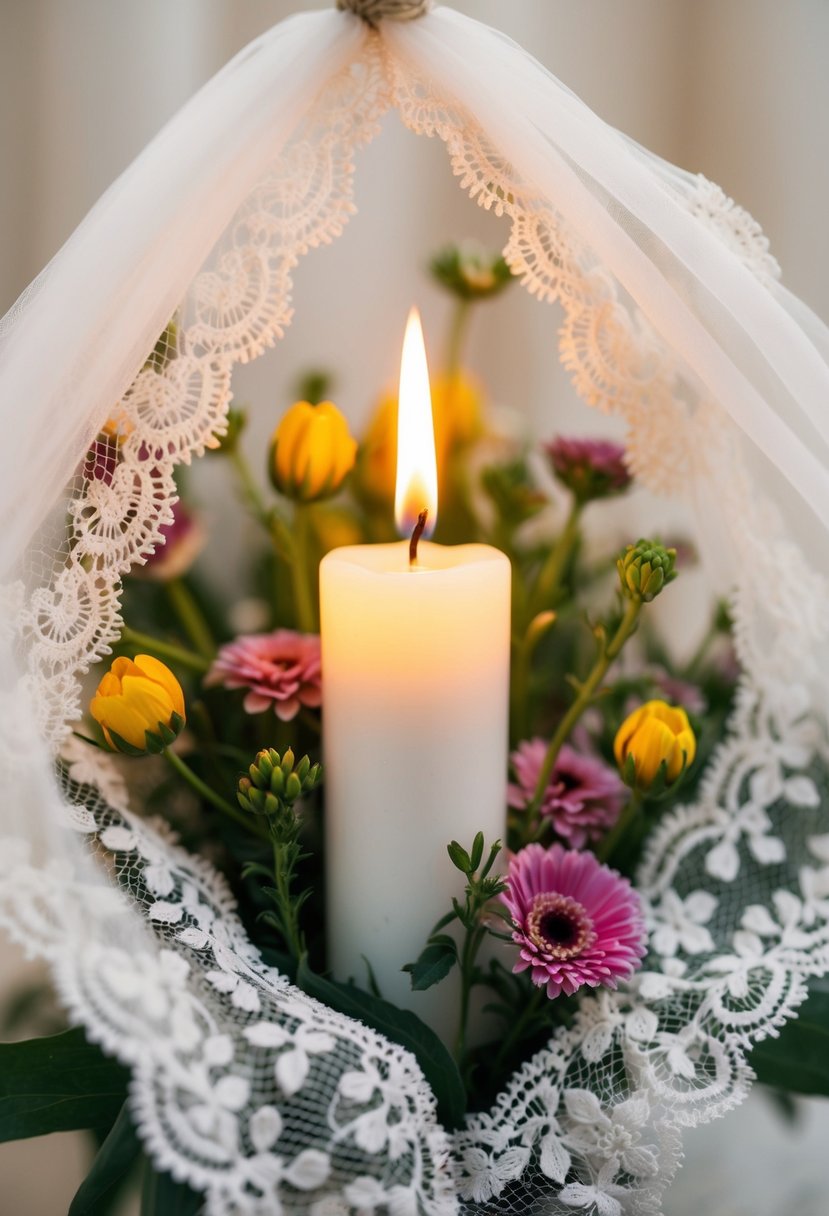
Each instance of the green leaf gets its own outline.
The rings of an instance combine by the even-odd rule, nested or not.
[[[83,1030],[78,1028],[56,1035],[9,1044],[0,1044],[0,1141],[16,1140],[58,1131],[110,1127],[116,1119],[126,1097],[128,1070],[86,1040]]]
[[[304,956],[298,967],[297,984],[304,991],[330,1007],[365,1024],[412,1052],[435,1096],[440,1121],[447,1130],[453,1130],[461,1126],[466,1106],[466,1094],[456,1063],[437,1035],[414,1014],[375,997],[350,984],[343,984],[322,978],[311,971]]]
[[[447,847],[447,852],[452,863],[456,868],[466,875],[470,873],[471,869],[471,861],[468,853],[458,842],[453,840]]]
[[[443,938],[439,941],[433,941],[425,947],[416,961],[405,965],[402,970],[411,974],[411,986],[414,991],[423,991],[438,983],[447,976],[457,961],[457,948],[452,940]]]
[[[105,1216],[131,1167],[141,1152],[141,1146],[125,1103],[110,1132],[96,1155],[89,1173],[75,1195],[68,1212],[68,1216]]]
[[[829,1096],[829,978],[811,982],[809,995],[792,1020],[786,1023],[777,1038],[769,1038],[756,1045],[748,1059],[759,1081],[782,1090],[796,1093]]]
[[[470,859],[471,868],[472,872],[477,871],[480,865],[483,856],[484,844],[484,833],[479,831],[474,838]]]

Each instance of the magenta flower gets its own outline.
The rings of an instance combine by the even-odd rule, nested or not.
[[[573,848],[583,848],[587,842],[598,840],[616,823],[626,797],[626,789],[617,772],[597,757],[581,753],[565,744],[559,753],[540,807],[541,816],[550,820],[555,832]],[[519,810],[525,808],[533,797],[548,745],[540,738],[521,742],[510,758],[516,782],[508,786],[508,806]]]
[[[514,974],[530,969],[533,984],[546,988],[548,997],[570,995],[583,985],[617,987],[618,979],[629,979],[645,954],[647,933],[638,896],[627,879],[600,863],[592,853],[571,851],[556,843],[547,849],[532,843],[510,859],[506,892],[500,896],[513,918],[513,939],[519,947],[519,960],[513,968]]]
[[[581,503],[621,493],[627,489],[632,479],[624,460],[625,450],[622,446],[610,441],[585,438],[560,437],[543,446],[555,475]]]
[[[247,713],[254,714],[272,708],[277,717],[284,721],[292,720],[302,706],[316,709],[321,703],[321,665],[319,636],[315,634],[302,634],[283,629],[271,633],[241,636],[221,648],[205,680],[207,686],[221,685],[230,689],[249,689],[242,705]]]

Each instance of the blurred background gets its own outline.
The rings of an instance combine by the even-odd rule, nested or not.
[[[785,283],[829,322],[829,158],[825,153],[829,107],[829,2],[822,0],[661,0],[456,0],[455,8],[499,28],[524,45],[606,120],[670,161],[715,180],[760,221],[783,268]],[[0,316],[61,245],[101,193],[186,99],[247,41],[292,12],[321,6],[293,0],[0,0]],[[379,139],[359,156],[356,215],[334,247],[311,253],[295,274],[296,319],[278,349],[236,374],[235,398],[254,407],[250,442],[265,445],[303,370],[324,365],[336,372],[335,398],[359,430],[383,388],[395,380],[405,315],[413,299],[421,305],[429,345],[439,354],[450,306],[423,272],[429,256],[448,241],[472,237],[499,248],[507,237],[503,223],[469,203],[450,174],[442,145],[409,135],[391,115]],[[816,1216],[829,1208],[829,1164],[825,1152],[829,1113],[822,1102],[803,1103],[795,1123],[783,1121],[768,1098],[759,1093],[725,1121],[687,1134],[687,1163],[665,1206],[666,1216],[696,1216],[703,1205],[714,1216],[775,1216],[781,1210]],[[484,380],[494,402],[521,410],[539,436],[556,430],[607,433],[608,423],[578,405],[557,363],[554,312],[516,289],[481,309],[471,332],[468,362]],[[58,1216],[65,1212],[93,1149],[79,1136],[0,1146],[1,1216]],[[5,942],[0,945],[0,986],[6,999],[37,974]],[[211,470],[200,471],[193,487],[218,517],[225,515],[222,487],[210,485]],[[224,526],[229,539],[245,524],[231,512]],[[33,1033],[23,1019],[13,1033]]]

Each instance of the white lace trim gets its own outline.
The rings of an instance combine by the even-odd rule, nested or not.
[[[145,914],[147,933],[125,947],[118,925],[134,923],[126,897],[59,864],[44,872],[21,841],[5,841],[0,852],[0,919],[25,946],[51,959],[68,1009],[104,1047],[133,1067],[132,1104],[142,1137],[157,1165],[204,1192],[210,1216],[263,1216],[283,1212],[326,1216],[474,1212],[656,1213],[679,1156],[679,1128],[715,1116],[740,1101],[751,1079],[745,1049],[779,1027],[805,996],[805,978],[829,966],[829,840],[819,821],[829,753],[806,692],[787,678],[824,632],[818,584],[735,463],[720,410],[692,392],[678,363],[546,200],[525,186],[468,117],[388,60],[372,35],[361,60],[337,78],[235,219],[223,244],[181,305],[176,353],[163,368],[148,363],[118,407],[125,421],[111,475],[79,478],[68,503],[69,531],[58,552],[44,544],[42,576],[26,599],[22,585],[11,589],[41,727],[63,754],[68,827],[111,858],[121,886]],[[476,1115],[450,1140],[437,1125],[433,1098],[409,1053],[301,994],[261,961],[246,937],[225,884],[206,862],[183,853],[167,830],[130,813],[120,776],[106,757],[83,753],[66,732],[80,710],[79,678],[119,636],[119,576],[148,553],[171,517],[174,465],[201,453],[223,426],[233,363],[257,357],[289,324],[290,273],[302,252],[337,235],[351,211],[352,156],[392,101],[412,130],[442,138],[461,185],[479,204],[511,220],[507,259],[532,294],[562,305],[561,356],[586,402],[627,419],[630,467],[655,492],[684,492],[729,461],[722,510],[742,555],[734,601],[745,679],[730,731],[711,764],[698,805],[674,811],[654,836],[640,876],[652,936],[647,968],[620,992],[603,990],[582,1000],[576,1024],[521,1068],[490,1112]],[[764,279],[777,275],[766,241],[753,219],[701,178],[685,204]],[[791,622],[799,623],[773,655],[763,641],[769,621]],[[20,764],[14,739],[4,739],[4,759]]]

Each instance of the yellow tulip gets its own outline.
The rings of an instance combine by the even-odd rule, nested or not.
[[[660,700],[651,700],[625,718],[615,737],[614,752],[617,764],[626,780],[642,789],[649,789],[656,779],[661,766],[665,763],[664,778],[666,786],[672,784],[694,760],[696,752],[696,739],[685,711]]]
[[[273,435],[271,447],[270,473],[273,482],[278,491],[297,502],[310,502],[336,494],[355,462],[357,444],[350,434],[346,420],[333,403],[326,401],[314,406],[304,400],[296,403],[286,412]]]
[[[161,751],[175,739],[185,724],[185,705],[181,687],[174,675],[162,662],[148,655],[138,654],[134,661],[124,657],[115,659],[109,671],[104,675],[90,704],[91,716],[100,724],[107,742],[112,749],[135,755]]]

